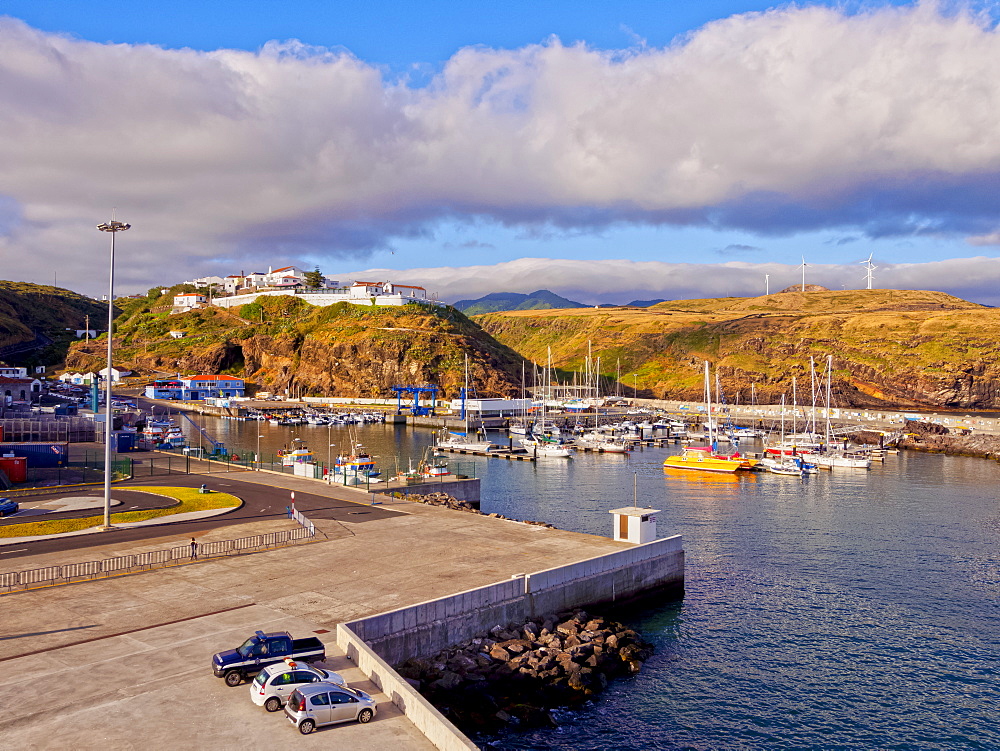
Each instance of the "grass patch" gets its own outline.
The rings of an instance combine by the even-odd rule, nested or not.
[[[114,513],[110,516],[112,524],[134,522],[184,513],[225,508],[235,508],[242,502],[234,496],[226,493],[213,492],[205,494],[199,493],[198,488],[172,487],[144,487],[139,491],[158,495],[175,500],[177,504],[166,508]],[[81,518],[31,522],[0,527],[0,537],[23,537],[58,534],[88,529],[103,524],[103,514],[97,516]]]

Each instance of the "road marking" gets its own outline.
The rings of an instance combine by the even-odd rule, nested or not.
[[[0,550],[0,555],[7,553],[23,552],[29,550],[25,548],[26,549],[19,549],[6,551],[2,550]]]

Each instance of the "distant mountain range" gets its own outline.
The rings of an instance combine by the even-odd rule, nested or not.
[[[456,301],[455,308],[470,316],[503,311],[575,308],[584,308],[592,306],[570,300],[548,290],[539,290],[528,294],[508,292],[492,293],[477,299]],[[647,307],[666,300],[637,300],[625,304],[630,307]],[[619,307],[611,304],[603,304],[599,307]]]
[[[558,309],[565,308],[576,308],[591,307],[581,303],[572,301],[547,290],[539,290],[528,294],[508,292],[491,293],[480,298],[471,300],[461,300],[454,303],[454,307],[467,315],[473,315],[514,310]]]

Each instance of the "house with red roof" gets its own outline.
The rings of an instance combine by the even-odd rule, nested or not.
[[[145,394],[146,398],[163,399],[172,399],[188,401],[199,401],[208,398],[215,398],[242,397],[245,392],[245,383],[243,379],[222,375],[198,375],[194,376],[181,376],[171,379],[160,379],[145,388]]]

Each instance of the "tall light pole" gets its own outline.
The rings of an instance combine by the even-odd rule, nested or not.
[[[633,373],[633,399],[637,401],[637,373]]]
[[[331,443],[332,437],[332,422],[328,422],[328,452],[326,472],[328,484],[330,483],[332,474],[332,450],[333,444]]]
[[[129,230],[132,225],[115,220],[113,211],[113,217],[111,221],[97,226],[98,230],[111,233],[111,245],[109,267],[108,315],[107,332],[107,347],[105,425],[105,466],[104,489],[104,519],[102,528],[106,530],[111,529],[110,514],[111,463],[112,419],[112,366],[113,344],[113,321],[115,236],[118,232]]]
[[[257,471],[261,471],[260,452],[260,439],[264,436],[258,433],[257,440],[257,445],[256,458],[257,468],[256,466]]]

